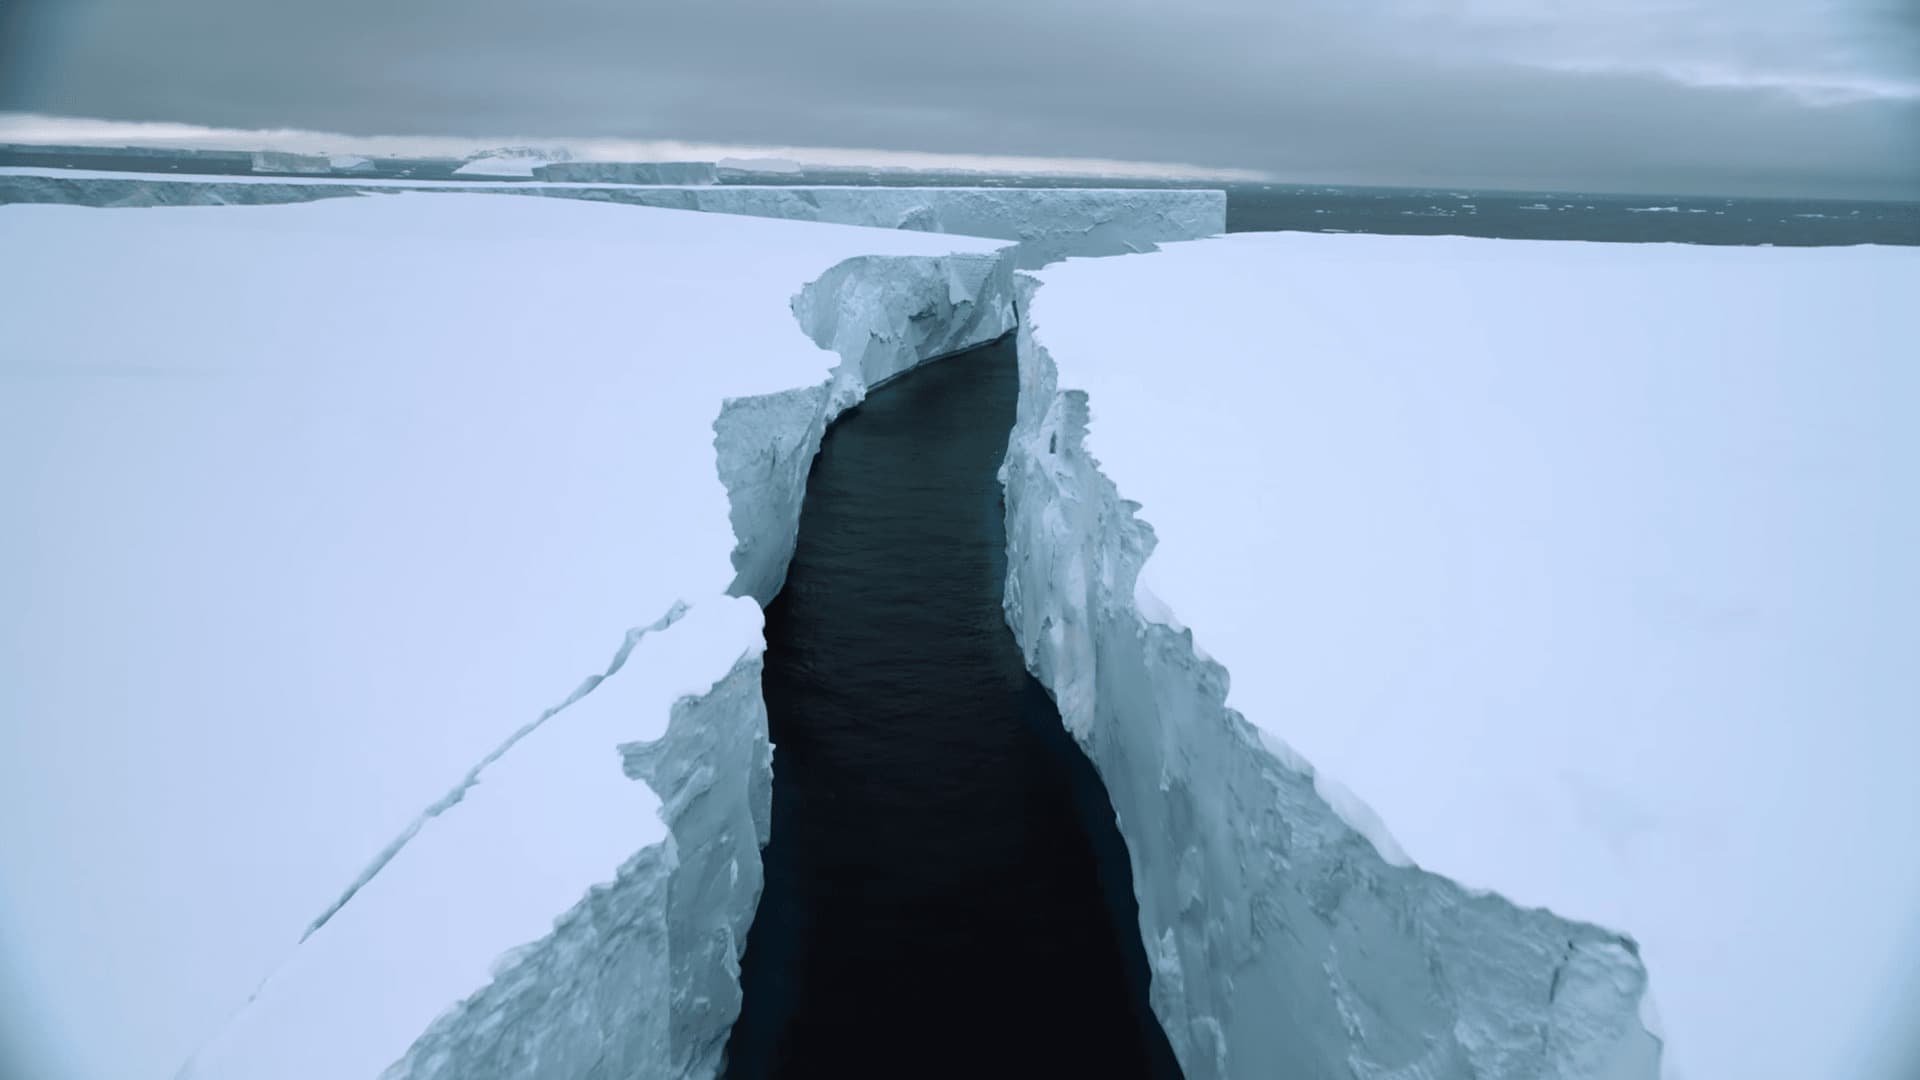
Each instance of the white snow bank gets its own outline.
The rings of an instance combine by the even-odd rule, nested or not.
[[[367,924],[356,909],[371,897],[421,898],[379,876],[297,952],[294,943],[384,849],[491,752],[608,669],[627,634],[683,601],[716,604],[735,578],[730,501],[711,449],[723,400],[826,384],[837,358],[809,343],[788,307],[794,292],[849,256],[960,254],[990,268],[993,242],[571,202],[450,196],[111,213],[55,205],[1,207],[0,317],[9,339],[0,362],[0,492],[17,526],[0,532],[0,934],[7,1011],[31,1017],[50,1056],[21,1075],[132,1078],[168,1075],[285,958],[334,974],[375,940],[427,907],[403,907]],[[406,1000],[410,1017],[495,958],[464,953],[524,934],[536,909],[612,878],[618,861],[587,871],[605,851],[638,852],[658,828],[640,811],[576,839],[564,881],[515,877],[467,859],[461,881],[499,885],[442,894],[446,952],[465,967],[382,967],[381,1000]],[[571,735],[557,730],[591,694],[524,740],[471,790],[511,801],[462,804],[429,822],[386,868],[406,875],[482,852],[463,811],[522,804]],[[752,636],[741,630],[675,677],[711,685]],[[529,829],[493,836],[501,861],[532,859],[551,838]],[[581,800],[640,800],[590,776]],[[960,270],[914,308],[942,315]],[[572,822],[603,804],[567,803]]]
[[[1125,636],[1099,613],[1141,555],[1059,547],[1048,573],[1081,566],[1090,602],[1044,600],[1039,568],[1010,583],[1009,615],[1070,716],[1092,717],[1095,759],[1103,761],[1124,825],[1135,788],[1110,763],[1162,753],[1111,719],[1126,649],[1218,683],[1227,705],[1272,732],[1371,807],[1421,868],[1637,937],[1665,1030],[1670,1077],[1860,1078],[1876,1042],[1908,1022],[1920,882],[1920,684],[1911,677],[1920,631],[1920,440],[1913,431],[1920,252],[1898,248],[1755,249],[1273,234],[1178,245],[1150,257],[1068,263],[1042,273],[1022,363],[1087,396],[1082,406],[1042,385],[1008,460],[1014,554],[1036,560],[1094,509],[1021,509],[1020,496],[1069,471],[1076,415],[1092,414],[1085,447],[1152,529],[1152,593],[1169,613]],[[1156,960],[1156,1006],[1221,1020],[1232,1074],[1258,1073],[1259,1033],[1207,1009],[1267,1010],[1256,959],[1217,1000],[1194,986],[1229,969],[1195,951]],[[1090,530],[1144,546],[1116,502]],[[1198,756],[1192,728],[1159,731],[1169,757]],[[1137,810],[1127,834],[1137,860],[1161,856]],[[1202,908],[1155,918],[1142,898],[1147,931],[1192,925]],[[1214,676],[1178,640],[1178,623],[1225,669]],[[1070,624],[1065,648],[1046,649],[1041,614]],[[1211,763],[1190,782],[1220,786],[1236,765]],[[1214,948],[1247,938],[1215,926]]]

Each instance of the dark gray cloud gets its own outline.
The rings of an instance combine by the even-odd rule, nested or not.
[[[351,133],[594,136],[1174,161],[1262,170],[1305,180],[1920,197],[1920,32],[1912,0],[1294,0],[980,0],[968,5],[869,0],[800,4],[776,0],[337,0],[325,4],[225,0],[0,0],[0,109],[249,128],[294,127]]]

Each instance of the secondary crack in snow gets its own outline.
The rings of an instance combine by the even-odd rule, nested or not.
[[[414,838],[425,824],[459,803],[478,781],[482,772],[552,717],[584,697],[623,666],[638,642],[648,634],[664,630],[680,620],[690,610],[684,601],[676,600],[666,613],[648,626],[630,629],[605,670],[589,676],[560,703],[542,712],[537,718],[518,729],[471,768],[454,788],[430,805],[393,841],[376,856],[372,862],[334,902],[313,921],[301,936],[300,941],[304,942],[322,927],[336,914]]]

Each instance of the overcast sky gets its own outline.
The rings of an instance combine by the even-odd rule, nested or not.
[[[862,0],[0,0],[0,109],[67,116],[371,134],[666,138],[715,142],[1131,159],[1250,169],[1310,181],[1920,197],[1920,0],[976,0],[971,4]]]

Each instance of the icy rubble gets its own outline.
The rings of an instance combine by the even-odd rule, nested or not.
[[[1069,256],[1096,256],[1153,250],[1158,244],[1218,234],[1225,231],[1225,193],[1215,190],[1018,188],[703,186],[648,186],[544,182],[475,184],[327,179],[295,182],[237,177],[201,178],[0,168],[0,203],[53,203],[108,207],[282,203],[406,190],[541,196],[992,238],[1017,242],[1015,266],[1031,269]]]

